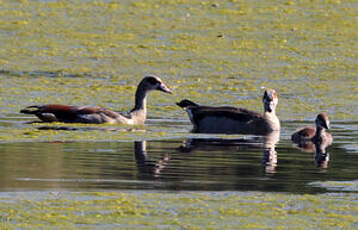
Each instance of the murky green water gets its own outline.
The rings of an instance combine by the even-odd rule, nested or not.
[[[228,229],[243,228],[247,229],[268,228],[296,229],[319,228],[333,229],[338,228],[356,228],[358,212],[356,203],[358,187],[357,178],[357,131],[358,123],[338,122],[333,124],[331,133],[335,138],[334,144],[326,149],[326,154],[321,155],[295,148],[291,143],[288,135],[294,127],[307,124],[300,122],[283,122],[283,128],[288,131],[279,134],[280,140],[276,142],[277,135],[268,138],[243,136],[228,136],[224,137],[188,134],[191,138],[180,137],[171,139],[155,138],[148,140],[98,142],[94,141],[84,142],[21,142],[0,144],[1,172],[0,210],[3,228],[49,228],[78,229],[76,228],[113,229],[149,228],[180,229]],[[165,121],[167,126],[177,130],[178,123]],[[59,131],[57,132],[93,132],[92,131]],[[151,126],[161,126],[152,120]]]
[[[98,141],[82,142],[26,142],[1,144],[0,155],[2,160],[1,175],[2,186],[1,190],[5,191],[40,190],[66,190],[83,191],[101,189],[117,190],[115,189],[129,189],[172,190],[177,191],[186,190],[223,191],[263,191],[301,193],[320,193],[328,191],[318,186],[312,186],[313,183],[328,181],[355,181],[358,169],[357,150],[355,146],[358,142],[357,128],[358,123],[349,124],[354,130],[347,131],[341,128],[348,124],[341,122],[333,125],[332,133],[335,138],[335,143],[327,148],[327,151],[319,156],[313,151],[300,149],[292,145],[289,137],[284,133],[275,133],[267,137],[233,136],[221,137],[200,135],[190,138],[157,139],[122,142],[115,141],[107,142]],[[290,130],[292,126],[302,125],[295,122],[283,123],[284,129]],[[58,131],[62,132],[92,132],[90,131]],[[346,136],[349,131],[349,140]],[[173,129],[176,123],[172,123]]]
[[[357,16],[358,2],[353,0],[287,1],[209,1],[165,0],[136,2],[132,1],[76,1],[0,0],[0,207],[1,229],[62,228],[116,229],[121,228],[205,229],[262,228],[269,229],[358,228],[356,206],[358,150],[358,107]],[[279,94],[278,116],[283,124],[279,140],[246,136],[204,135],[191,134],[188,116],[176,106],[175,102],[187,97],[201,104],[218,105],[235,105],[262,112],[260,86],[275,88]],[[22,108],[31,104],[58,103],[77,105],[98,105],[118,111],[128,111],[133,104],[135,87],[145,73],[156,73],[175,93],[169,96],[156,92],[149,96],[149,117],[145,127],[130,127],[102,125],[27,124],[35,118],[17,113]],[[319,111],[326,111],[331,121],[334,144],[327,149],[328,154],[320,154],[295,148],[290,141],[290,135],[298,127],[311,124]]]

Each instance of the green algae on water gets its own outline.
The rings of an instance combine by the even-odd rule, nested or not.
[[[180,228],[191,229],[265,229],[269,228],[276,229],[305,229],[316,228],[320,229],[355,228],[358,215],[356,194],[293,195],[272,193],[251,192],[247,193],[237,192],[207,192],[161,193],[149,191],[147,192],[89,192],[83,193],[61,192],[31,192],[31,197],[27,192],[15,193],[6,193],[6,198],[2,198],[0,202],[0,213],[2,217],[2,226],[9,229],[16,228],[26,229],[55,227],[65,229],[91,228],[100,224],[109,228],[138,229],[156,228],[162,226],[167,229],[176,229]]]
[[[1,120],[16,117],[20,109],[31,104],[61,103],[65,104],[102,106],[117,111],[128,111],[134,103],[134,90],[140,79],[147,73],[156,73],[175,91],[173,96],[164,96],[159,93],[153,93],[148,100],[149,117],[177,120],[187,120],[186,114],[173,103],[184,98],[189,98],[201,104],[238,106],[262,112],[261,95],[261,86],[275,88],[279,94],[278,116],[283,120],[313,120],[318,111],[326,111],[332,120],[354,120],[358,112],[357,51],[358,26],[355,20],[357,5],[356,1],[308,1],[221,1],[219,5],[209,1],[193,0],[140,2],[124,1],[117,2],[105,1],[18,1],[2,0],[0,14],[0,88]],[[27,140],[11,132],[15,140]],[[1,139],[13,139],[2,134]]]

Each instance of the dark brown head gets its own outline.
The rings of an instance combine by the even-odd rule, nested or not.
[[[158,90],[166,93],[170,93],[171,94],[172,92],[162,81],[158,76],[152,75],[148,75],[144,77],[140,83],[139,86],[141,86],[143,90],[148,91],[154,90]]]
[[[265,112],[270,112],[274,111],[278,103],[278,96],[277,92],[273,89],[270,89],[266,88],[263,96],[263,100],[264,108]]]
[[[317,127],[321,127],[327,129],[329,129],[329,126],[330,122],[329,122],[327,114],[324,112],[322,112],[318,114],[315,121]]]
[[[186,108],[189,106],[197,106],[199,105],[187,99],[183,99],[185,100],[181,100],[181,101],[176,103],[178,106],[185,109]]]

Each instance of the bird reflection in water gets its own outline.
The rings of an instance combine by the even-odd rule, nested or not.
[[[270,133],[263,137],[263,143],[264,145],[262,162],[263,162],[264,169],[266,173],[274,173],[276,172],[277,164],[277,153],[275,149],[276,145],[278,142],[280,138],[280,131],[274,131]]]
[[[158,160],[157,161],[149,160],[147,154],[146,145],[146,141],[136,141],[135,143],[134,141],[135,157],[136,161],[139,171],[142,175],[158,177],[164,168],[167,166],[170,159],[169,154],[165,154]]]
[[[318,167],[324,169],[328,168],[329,156],[329,152],[328,154],[327,147],[331,144],[326,142],[322,141],[324,142],[318,142],[314,144],[315,146],[315,153],[314,158],[316,167]]]
[[[320,139],[322,140],[314,141],[316,142],[310,141],[303,142],[296,144],[294,144],[294,146],[304,152],[310,153],[314,153],[314,162],[316,167],[324,169],[328,168],[329,156],[327,149],[332,143],[332,142],[326,139]]]
[[[212,150],[218,151],[217,150],[244,151],[251,148],[263,147],[263,151],[262,162],[264,169],[265,173],[275,173],[277,165],[277,153],[275,149],[276,145],[280,138],[280,131],[273,131],[264,136],[258,136],[251,138],[230,139],[214,138],[192,138],[185,140],[183,144],[179,147],[179,151],[188,153],[196,149],[205,150],[209,151]]]

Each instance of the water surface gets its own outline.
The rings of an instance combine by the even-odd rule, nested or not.
[[[288,132],[274,133],[269,136],[211,135],[189,134],[191,138],[179,137],[173,137],[167,140],[163,137],[146,140],[118,141],[73,142],[67,141],[2,143],[0,150],[0,156],[2,160],[1,175],[1,190],[6,191],[37,190],[64,190],[83,191],[100,189],[118,190],[138,189],[183,191],[188,190],[221,191],[263,191],[301,193],[320,193],[328,191],[318,186],[311,186],[317,182],[332,181],[356,181],[357,167],[357,123],[349,123],[341,122],[332,124],[332,133],[335,138],[334,144],[324,148],[323,153],[316,153],[315,148],[309,145],[306,149],[301,149],[291,143]],[[296,122],[283,123],[283,130],[290,130],[294,127],[304,125]],[[93,132],[89,130],[61,131],[56,132]],[[176,123],[169,125],[169,129],[176,129]],[[156,127],[160,125],[153,122],[152,126]],[[122,131],[109,131],[113,133]],[[348,125],[350,129],[344,129]],[[107,132],[102,130],[95,132]]]

